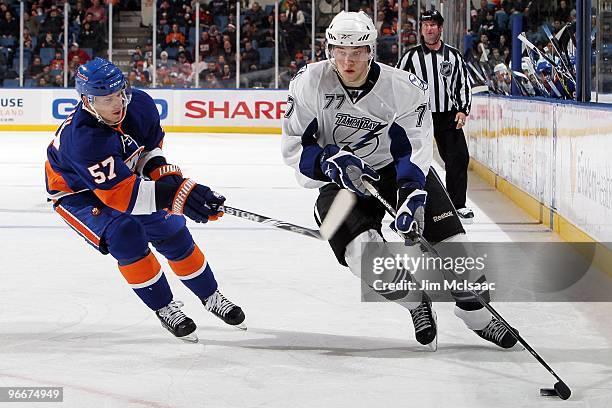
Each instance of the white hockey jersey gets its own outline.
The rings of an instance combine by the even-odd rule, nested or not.
[[[394,162],[398,181],[414,183],[414,187],[423,189],[432,158],[432,122],[427,84],[411,73],[372,62],[366,83],[359,89],[346,88],[340,81],[331,62],[327,60],[307,65],[298,72],[290,83],[288,101],[282,127],[282,153],[285,163],[295,169],[298,180],[304,187],[317,188],[331,181],[320,170],[320,155],[324,146],[333,144],[343,148],[348,145],[356,155],[378,170]]]

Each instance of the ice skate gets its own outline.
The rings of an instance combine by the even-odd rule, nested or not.
[[[474,215],[473,210],[467,207],[463,207],[463,208],[456,209],[459,216],[459,218],[463,224],[472,224],[474,221]]]
[[[437,351],[437,317],[431,306],[431,300],[427,294],[424,291],[421,304],[414,309],[410,310],[415,330],[415,337],[418,342],[426,346],[432,351]]]
[[[507,349],[511,348],[515,346],[517,342],[517,340],[507,328],[498,320],[494,317],[492,317],[491,321],[484,329],[480,330],[474,330],[475,333],[482,338],[502,348]],[[514,329],[517,333],[516,329]]]
[[[180,339],[187,342],[198,343],[198,338],[195,332],[197,327],[193,320],[186,316],[180,309],[184,304],[179,301],[171,301],[168,305],[160,309],[155,312],[163,327],[165,328],[175,336]]]
[[[241,308],[230,301],[226,298],[217,290],[207,298],[201,300],[206,309],[222,320],[227,324],[235,327],[241,330],[248,330],[244,323],[245,315]]]

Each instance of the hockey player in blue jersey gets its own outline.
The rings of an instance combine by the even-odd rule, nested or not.
[[[206,223],[223,215],[219,208],[226,199],[209,188],[183,176],[178,166],[167,163],[162,150],[164,134],[157,109],[151,97],[142,91],[130,88],[122,72],[111,62],[97,58],[79,67],[76,74],[76,89],[82,99],[74,111],[57,130],[54,140],[48,147],[45,168],[47,193],[54,203],[54,209],[77,233],[103,254],[111,254],[117,261],[120,272],[141,300],[154,311],[164,327],[177,337],[189,341],[197,341],[196,324],[181,311],[182,303],[175,300],[159,262],[149,248],[149,243],[167,259],[172,270],[179,278],[202,302],[205,308],[230,325],[245,329],[243,310],[221,294],[211,268],[186,226],[185,216],[197,222]]]

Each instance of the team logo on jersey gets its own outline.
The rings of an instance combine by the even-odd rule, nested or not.
[[[409,73],[409,81],[415,86],[424,92],[428,89],[428,84],[419,78],[415,75],[411,73]]]
[[[342,148],[348,146],[360,156],[358,157],[365,158],[375,152],[379,145],[381,132],[388,124],[380,122],[367,117],[355,117],[348,114],[341,113],[337,113],[335,117],[336,119],[333,134],[334,141],[336,145]]]
[[[453,66],[449,61],[443,61],[440,65],[440,74],[447,77],[451,75]]]

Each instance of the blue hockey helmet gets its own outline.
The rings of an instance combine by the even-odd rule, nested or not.
[[[109,95],[123,89],[126,84],[126,80],[121,70],[111,62],[101,58],[97,57],[78,67],[75,79],[77,92],[81,95],[89,96],[104,96]]]
[[[539,74],[543,73],[546,74],[550,74],[552,71],[552,66],[547,60],[543,59],[542,59],[538,61],[536,68],[536,72]]]
[[[86,97],[89,104],[83,107],[95,116],[99,121],[112,126],[119,124],[125,118],[127,106],[131,100],[131,89],[125,77],[120,69],[110,61],[97,57],[78,67],[75,77],[76,90],[79,94]],[[107,96],[121,91],[121,96],[123,103],[122,113],[120,119],[111,123],[104,119],[97,111],[95,107],[95,97]]]

